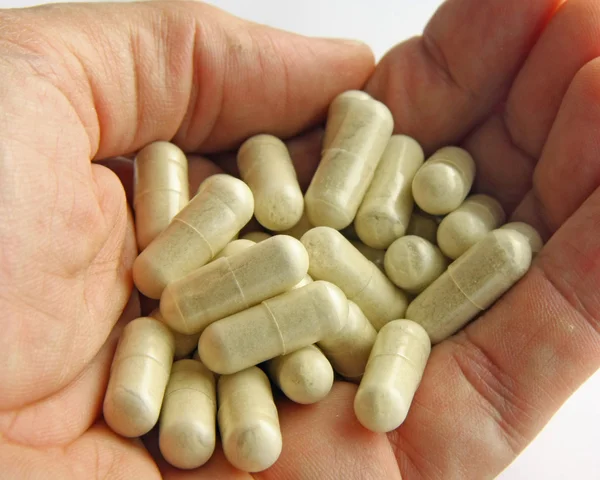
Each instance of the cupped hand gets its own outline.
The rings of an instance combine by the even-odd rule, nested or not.
[[[2,327],[0,365],[0,463],[7,478],[113,478],[222,479],[251,477],[229,467],[220,451],[199,471],[183,472],[166,466],[149,440],[150,455],[142,443],[114,436],[101,420],[100,408],[115,340],[123,323],[140,313],[136,295],[131,296],[130,268],[136,252],[131,218],[120,178],[93,160],[131,153],[153,140],[172,139],[188,152],[211,154],[232,149],[250,135],[264,131],[289,139],[320,123],[331,99],[343,90],[362,87],[372,72],[372,57],[366,47],[342,41],[310,40],[241,21],[200,3],[170,2],[123,5],[59,6],[0,13],[2,142],[0,148]],[[338,382],[329,397],[312,407],[280,402],[284,447],[279,462],[254,478],[275,479],[472,479],[493,478],[528,444],[566,398],[600,366],[600,230],[600,164],[595,157],[600,148],[600,49],[600,5],[590,0],[488,0],[447,0],[421,36],[397,46],[383,60],[366,84],[367,91],[387,104],[394,114],[397,132],[415,136],[429,153],[446,144],[463,145],[475,156],[478,168],[476,190],[496,196],[514,218],[535,225],[549,240],[524,279],[484,315],[460,333],[435,347],[408,419],[398,430],[387,435],[369,433],[357,423],[351,407],[356,386]],[[318,160],[319,133],[317,129],[289,142],[302,181],[305,185]],[[192,188],[208,174],[234,168],[226,157],[216,166],[198,158],[190,162]],[[127,188],[131,177],[113,162]]]

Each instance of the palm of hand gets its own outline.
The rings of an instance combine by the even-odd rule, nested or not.
[[[6,121],[1,148],[2,280],[3,331],[0,359],[0,458],[12,479],[44,470],[57,478],[160,478],[159,466],[165,478],[246,478],[228,466],[220,452],[199,472],[179,472],[153,460],[141,444],[117,437],[97,418],[119,326],[109,335],[128,299],[131,287],[130,269],[135,253],[133,229],[121,183],[109,170],[88,160],[126,153],[156,139],[173,137],[187,150],[221,151],[262,130],[289,137],[314,123],[336,92],[361,86],[371,68],[364,48],[314,43],[253,26],[224,39],[224,48],[246,80],[227,79],[218,45],[196,54],[194,83],[190,58],[205,36],[222,35],[216,28],[199,33],[189,11],[213,24],[240,24],[203,6],[188,7],[187,17],[178,6],[121,6],[141,27],[100,50],[94,39],[49,41],[46,46],[5,31],[4,86],[0,100]],[[457,0],[447,2],[430,24],[426,37],[409,41],[388,54],[367,84],[367,90],[392,108],[398,130],[416,137],[429,152],[444,144],[464,143],[478,161],[477,189],[498,197],[515,218],[530,222],[551,238],[527,276],[481,319],[435,348],[406,424],[388,436],[369,433],[358,424],[351,409],[355,387],[341,382],[322,403],[308,407],[283,402],[280,410],[285,449],[278,464],[255,478],[490,478],[514,458],[572,391],[600,365],[597,310],[599,281],[597,228],[600,200],[596,191],[599,168],[594,157],[598,147],[598,64],[585,34],[565,36],[567,31],[595,32],[591,3],[568,1],[531,50],[530,46],[558,2],[481,2]],[[316,133],[290,143],[304,184],[314,168]],[[283,56],[304,47],[321,59],[298,55],[285,84],[275,81],[267,99],[255,73],[270,79],[283,68]],[[14,24],[32,32],[42,24],[35,14],[15,15]],[[120,52],[132,49],[113,65],[90,61],[99,51]],[[270,45],[270,61],[256,67],[248,61],[263,45]],[[78,33],[77,27],[61,25],[55,9],[48,16],[58,27],[44,29],[49,39],[61,28]],[[91,10],[84,6],[68,14],[81,22],[90,21]],[[123,322],[139,314],[139,304],[133,298],[122,316]],[[168,36],[177,51],[156,44],[150,34]],[[198,178],[220,168],[198,163],[192,170]],[[333,66],[346,73],[331,81],[322,71]],[[556,51],[556,45],[567,37],[568,55]],[[456,31],[466,17],[472,23],[469,31]],[[111,68],[112,78],[100,77],[101,67]],[[243,41],[250,34],[259,47]],[[169,97],[153,100],[156,90]],[[155,73],[155,58],[165,59]],[[279,92],[286,101],[270,101]],[[161,25],[157,12],[168,18]],[[309,88],[318,82],[322,92]]]

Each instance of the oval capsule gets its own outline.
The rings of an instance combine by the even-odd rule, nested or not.
[[[357,234],[363,243],[373,248],[380,249],[386,249],[396,239],[405,235],[414,205],[412,194],[412,181],[417,171],[424,162],[424,154],[420,145],[413,139],[404,135],[393,135],[389,141],[375,172],[374,176],[354,221]]]
[[[217,174],[206,179],[201,190],[173,220],[169,226],[138,256],[133,265],[133,276],[135,284],[142,294],[153,299],[159,299],[166,285],[205,265],[218,253],[251,218],[254,209],[252,193],[245,183],[229,175]]]
[[[403,423],[407,416],[414,396],[421,381],[431,349],[431,345],[427,334],[421,326],[408,320],[394,320],[383,327],[378,334],[354,400],[354,411],[360,423],[369,430],[382,433],[393,431]]]
[[[405,317],[420,324],[426,330],[434,344],[443,340],[456,332],[481,312],[489,307],[521,278],[529,270],[532,255],[530,246],[526,237],[516,231],[507,229],[499,229],[491,232],[463,255],[449,265],[448,269],[418,296],[412,301],[407,310]]]
[[[412,294],[417,294],[421,292],[443,273],[447,267],[447,261],[440,249],[421,237],[407,235],[396,240],[385,253],[384,265],[387,276],[397,286]]]
[[[437,232],[439,223],[435,217],[424,212],[418,211],[413,211],[409,224],[406,231],[406,235],[414,235],[423,238],[433,244],[437,244]]]
[[[349,301],[349,311],[347,320],[337,334],[324,338],[317,344],[331,363],[336,372],[352,382],[359,382],[362,376],[377,335],[376,331],[359,307],[353,302]]]
[[[302,244],[293,237],[278,235],[248,248],[229,257],[224,257],[210,263],[183,278],[168,285],[164,291],[160,303],[160,310],[166,324],[176,331],[187,334],[199,332],[215,321],[249,308],[264,300],[289,290],[301,281],[308,272],[308,255]]]
[[[275,463],[281,454],[282,446],[282,440],[277,409],[274,402],[270,384],[266,375],[257,367],[251,367],[235,374],[220,376],[218,383],[218,424],[224,453],[227,460],[236,468],[243,471],[253,473],[267,469]]]
[[[214,375],[198,361],[190,359],[183,359],[173,364],[169,381],[166,390],[159,423],[159,446],[161,453],[167,462],[176,468],[185,469],[192,469],[204,465],[211,457],[215,449],[216,437],[216,391]]]
[[[327,118],[325,131],[323,136],[322,147],[322,151],[327,150],[332,142],[338,134],[339,130],[352,107],[354,102],[369,101],[374,99],[364,91],[356,90],[349,90],[337,96],[330,105]]]
[[[459,257],[491,231],[499,227],[505,220],[505,213],[499,202],[490,196],[477,194],[467,198],[460,207],[446,216],[441,222],[437,231],[437,243],[444,255],[453,260]]]
[[[139,250],[143,251],[152,240],[168,227],[171,221],[189,201],[188,168],[188,161],[184,152],[175,145],[165,141],[158,141],[150,144],[140,150],[134,159],[134,195],[133,206],[135,213],[135,222],[136,236]]]
[[[528,240],[531,247],[533,256],[537,255],[542,249],[544,245],[543,239],[536,229],[530,225],[526,223],[522,222],[511,222],[507,223],[500,227],[502,229],[509,229],[514,230],[524,235]]]
[[[344,292],[348,299],[356,303],[367,317],[376,330],[380,329],[388,321],[404,316],[408,302],[405,294],[400,290],[370,261],[361,254],[340,232],[328,227],[316,227],[305,234],[301,240],[309,255],[309,273],[313,278],[330,282],[336,285]]]
[[[149,432],[158,421],[165,390],[169,377],[174,355],[174,343],[172,334],[166,326],[154,318],[140,317],[127,324],[121,334],[111,367],[110,375],[103,405],[103,415],[106,422],[113,431],[125,437],[139,437]]]
[[[346,92],[335,98],[329,110],[329,118],[335,117],[339,120],[334,124],[335,135],[326,133],[326,138],[332,138],[322,153],[321,160],[305,195],[305,207],[310,223],[316,226],[327,226],[337,229],[342,229],[348,226],[353,220],[372,180],[374,173],[393,130],[393,116],[385,105],[369,97],[359,96]],[[341,116],[335,111],[340,108],[345,112]]]
[[[174,359],[181,359],[186,357],[194,351],[197,347],[199,337],[199,333],[188,335],[182,334],[176,331],[172,330],[171,331],[174,341]],[[165,321],[158,308],[151,312],[149,316],[165,324]]]
[[[347,300],[339,288],[327,282],[317,281],[301,288],[292,290],[264,301],[261,304],[217,321],[208,326],[200,336],[198,349],[201,360],[211,371],[221,374],[230,374],[271,359],[294,351],[314,343],[338,332],[346,320],[348,313]]]
[[[224,257],[229,257],[235,254],[243,251],[257,243],[253,241],[248,239],[237,239],[230,242],[214,257],[213,261],[217,260]]]
[[[472,186],[475,175],[475,163],[472,157],[466,150],[456,147],[444,147],[433,154],[421,167],[415,175],[412,185],[412,191],[415,202],[423,211],[433,215],[445,215],[458,208],[467,196]]]
[[[313,344],[285,355],[276,357],[269,361],[267,365],[269,375],[273,381],[291,401],[301,404],[310,404],[318,402],[327,396],[333,386],[334,376],[333,368],[324,354]]]
[[[237,163],[241,179],[247,183],[255,197],[254,214],[259,223],[266,228],[273,231],[280,231],[288,229],[295,225],[301,218],[304,208],[304,199],[290,155],[286,146],[280,139],[271,135],[262,134],[253,136],[244,142],[238,151]]]

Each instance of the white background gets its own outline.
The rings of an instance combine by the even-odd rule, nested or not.
[[[433,0],[303,0],[292,1],[272,0],[213,0],[208,2],[248,19],[309,35],[360,39],[368,43],[379,58],[394,44],[406,38],[420,33],[428,19],[441,1]],[[532,444],[498,479],[506,480],[600,480],[600,373],[598,373],[573,396]],[[40,2],[33,0],[0,0],[0,7],[5,8],[27,4],[32,5]]]

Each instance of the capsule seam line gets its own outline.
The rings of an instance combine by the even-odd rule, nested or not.
[[[124,357],[119,358],[117,362],[113,365],[111,366],[111,370],[121,363],[125,360],[133,358],[144,358],[149,359],[157,363],[164,370],[170,375],[170,368],[168,369],[163,365],[164,364],[154,357],[146,354],[139,354],[135,355],[128,355]]]
[[[354,301],[354,299],[361,295],[367,288],[370,284],[375,274],[374,268],[378,268],[373,264],[373,266],[371,269],[371,275],[361,290],[360,290],[350,298],[349,299],[349,300]],[[373,263],[371,262],[369,261],[369,263]]]
[[[409,358],[404,355],[400,354],[392,353],[384,353],[376,355],[372,358],[384,357],[382,356],[389,356],[401,358],[403,359],[408,363],[418,368],[418,365],[413,361]]]
[[[266,302],[263,302],[263,304],[273,321],[275,325],[280,338],[281,343],[282,347],[282,355],[285,355],[287,352],[284,338],[281,331],[275,316]]]
[[[229,269],[231,273],[237,289],[244,303],[245,307],[245,309],[249,309],[250,307],[246,298],[243,290],[236,276],[235,272],[231,267],[231,265],[228,258],[224,257],[227,259]]]
[[[455,280],[452,275],[452,271],[449,267],[448,270],[448,274],[450,278],[454,284],[460,291],[467,300],[474,306],[481,311],[484,311],[485,309],[481,307],[470,298],[461,287]]]
[[[210,244],[206,239],[202,233],[200,231],[190,224],[179,218],[175,217],[172,221],[177,221],[187,226],[199,235],[202,240],[207,246],[210,252],[211,256],[211,258],[214,257],[215,253],[212,248]]]
[[[136,194],[134,200],[134,208],[140,198],[147,195],[152,193],[165,192],[172,192],[181,195],[182,192],[178,190],[170,188],[164,188],[162,189],[144,190]]]
[[[182,387],[184,388],[179,388],[171,391],[164,397],[166,398],[175,393],[181,391],[190,391],[197,392],[203,395],[204,396],[216,407],[216,401],[204,392],[200,390],[192,388],[186,387]]]

